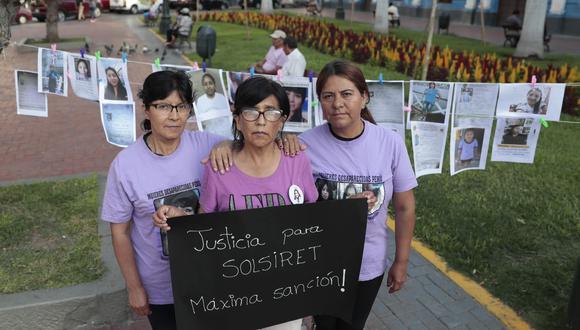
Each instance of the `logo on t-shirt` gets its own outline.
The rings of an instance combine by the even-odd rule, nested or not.
[[[289,198],[292,204],[296,205],[297,204],[303,204],[304,202],[304,194],[300,187],[296,185],[291,185],[288,192]]]

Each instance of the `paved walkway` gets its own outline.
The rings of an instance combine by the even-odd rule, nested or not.
[[[0,119],[1,125],[0,142],[0,183],[37,178],[53,177],[91,172],[106,172],[110,162],[120,149],[107,144],[101,127],[98,105],[75,97],[71,91],[68,98],[48,96],[49,118],[17,116],[14,91],[13,69],[36,70],[36,53],[18,54],[14,48],[10,48],[6,59],[0,67],[1,76],[10,78],[0,80]],[[367,323],[366,329],[501,329],[505,327],[498,320],[418,253],[413,250],[409,267],[409,279],[402,291],[389,295],[383,285]],[[107,14],[94,23],[70,21],[58,25],[61,37],[84,35],[89,36],[96,45],[93,50],[100,49],[104,52],[103,44],[119,45],[124,41],[141,46],[147,44],[149,48],[161,47],[159,40],[147,29],[140,24],[135,16]],[[152,71],[149,65],[129,63],[129,75],[134,98],[142,80]],[[26,36],[42,38],[45,34],[45,24],[36,23],[13,27],[14,41]],[[146,319],[137,318],[133,323],[102,327],[97,329],[150,329]],[[128,60],[151,63],[161,54],[133,54]],[[184,64],[181,58],[169,53],[165,63]],[[138,123],[144,117],[138,107],[137,117]],[[392,236],[390,251],[394,250]]]
[[[553,34],[550,43],[551,53],[562,53],[576,55],[580,55],[580,36],[574,36],[557,34]],[[477,19],[476,24],[472,25],[454,21],[450,22],[449,34],[469,38],[481,40],[481,29]],[[427,31],[428,23],[428,18],[401,16],[401,28],[419,31]],[[486,37],[485,38],[486,42],[502,47],[505,39],[503,27],[487,26],[485,28]],[[353,21],[357,22],[372,23],[374,19],[371,12],[355,11],[352,15]],[[324,9],[321,16],[335,18],[335,9]],[[304,8],[296,8],[292,9],[284,9],[287,11],[302,14],[306,13]],[[350,22],[351,14],[350,8],[345,8],[345,20]]]

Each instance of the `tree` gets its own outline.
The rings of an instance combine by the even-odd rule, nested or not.
[[[547,1],[543,0],[526,0],[525,14],[520,38],[514,56],[517,57],[533,57],[544,58],[544,47],[543,43],[545,22],[547,9]]]
[[[389,29],[388,8],[389,0],[377,0],[374,23],[374,28],[373,26],[374,31],[383,33],[387,34]]]
[[[2,49],[8,45],[11,38],[11,34],[10,25],[13,20],[17,10],[18,2],[11,0],[0,0],[0,54],[2,53]]]
[[[421,79],[426,81],[430,62],[430,55],[432,40],[434,32],[435,21],[437,6],[437,0],[433,0],[430,17],[429,24],[428,37],[425,52],[425,56],[422,71]]]
[[[49,43],[55,43],[59,41],[58,28],[58,0],[45,0],[47,5],[46,18],[46,38]]]
[[[273,0],[262,0],[261,3],[261,12],[266,14],[274,12],[273,11]]]

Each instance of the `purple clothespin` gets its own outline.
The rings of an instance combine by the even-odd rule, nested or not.
[[[202,61],[202,69],[205,74],[206,70],[207,66],[205,61],[206,60]]]
[[[313,78],[314,74],[313,70],[311,69],[308,74],[309,82],[311,83],[313,82]]]
[[[83,48],[81,48],[80,51],[81,58],[84,58],[85,53],[85,49]]]

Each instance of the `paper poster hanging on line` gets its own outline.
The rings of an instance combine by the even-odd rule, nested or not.
[[[69,77],[72,89],[76,96],[93,101],[99,101],[99,96],[98,81],[96,65],[96,58],[85,54],[83,58],[79,55],[74,55],[69,53],[67,57]]]
[[[301,318],[310,315],[332,315],[341,318],[350,323],[355,300],[364,244],[367,210],[365,201],[356,198],[348,200],[205,214],[169,219],[169,250],[175,311],[178,329],[257,329]]]
[[[99,99],[102,101],[122,101],[133,102],[133,98],[130,86],[128,74],[127,63],[121,59],[111,58],[102,58],[97,61],[97,66],[99,82]]]
[[[495,161],[521,163],[533,163],[541,126],[539,119],[530,117],[524,118],[515,118],[497,117],[496,128],[494,139],[494,143],[491,157],[491,161]]]
[[[136,139],[135,118],[135,108],[133,103],[121,102],[114,102],[100,101],[100,108],[101,120],[107,142],[116,146],[122,147],[126,147],[134,143]]]
[[[448,116],[450,112],[451,104],[452,83],[445,82],[425,81],[411,81],[410,86],[409,101],[408,106],[412,109],[407,115],[407,127],[410,128],[410,122],[426,122],[442,124],[448,123]]]
[[[190,71],[194,71],[194,68],[190,66],[186,66],[167,64],[160,64],[159,67],[154,63],[153,65],[152,63],[152,72],[165,71],[170,71],[181,72],[186,73]]]
[[[290,113],[284,125],[284,132],[303,132],[313,127],[313,119],[311,107],[311,93],[312,95],[310,80],[306,77],[280,77],[282,78],[276,81],[282,85],[288,97],[290,105]]]
[[[47,93],[38,93],[38,74],[35,72],[20,70],[15,70],[15,89],[16,93],[17,115],[25,115],[43,117],[48,117],[47,98]]]
[[[564,96],[565,84],[536,83],[534,86],[524,83],[511,83],[509,84],[500,84],[496,115],[499,117],[511,117],[542,118],[553,121],[559,121]]]
[[[378,125],[389,129],[399,134],[404,140],[405,136],[404,110],[403,112],[404,102],[404,81],[381,81],[367,80],[367,84],[369,89],[369,100],[367,107]]]
[[[443,124],[438,124],[423,122],[412,122],[411,125],[412,143],[413,149],[413,157],[416,177],[431,174],[438,174],[442,173],[442,164],[444,156],[445,147],[447,132],[447,125]]]
[[[65,52],[61,51],[43,48],[38,48],[37,65],[39,71],[38,82],[38,92],[43,93],[48,93],[66,97],[68,92],[67,73],[68,75],[67,66],[65,60]]]

